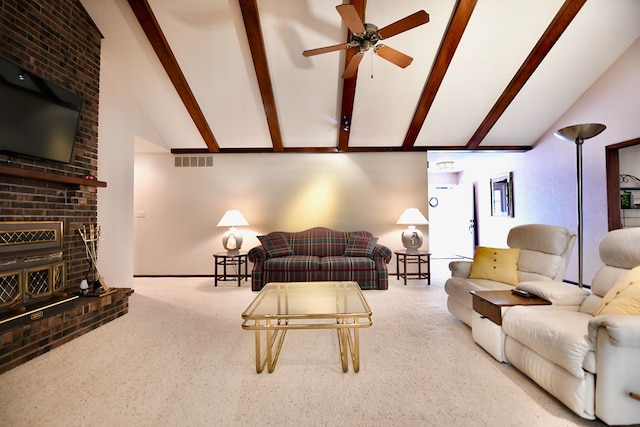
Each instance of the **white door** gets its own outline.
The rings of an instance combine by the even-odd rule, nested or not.
[[[455,258],[460,257],[473,258],[475,242],[474,236],[475,232],[474,203],[473,189],[471,185],[437,186],[429,187],[428,199],[429,203],[429,250],[434,258]]]

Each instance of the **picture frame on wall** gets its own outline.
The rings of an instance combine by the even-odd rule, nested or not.
[[[491,202],[491,216],[514,217],[514,205],[512,171],[492,177],[490,180]]]

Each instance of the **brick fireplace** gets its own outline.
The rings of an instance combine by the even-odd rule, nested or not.
[[[88,297],[82,297],[67,290],[65,267],[66,263],[63,251],[63,221],[20,221],[16,222],[0,222],[0,374],[38,356],[128,312],[128,299],[132,289],[121,288],[111,289],[109,293]]]
[[[84,101],[70,164],[21,157],[0,153],[0,223],[7,224],[20,222],[60,224],[58,240],[31,257],[15,256],[13,262],[10,255],[0,253],[0,273],[5,277],[0,297],[0,373],[30,359],[127,312],[130,289],[117,289],[106,297],[77,298],[81,281],[85,278],[89,266],[85,254],[85,245],[76,230],[87,224],[97,224],[97,198],[107,183],[99,181],[98,156],[98,116],[101,34],[79,0],[59,2],[43,1],[3,0],[0,4],[0,56],[29,72],[42,77],[82,97]],[[98,178],[94,180],[84,180],[86,176]]]

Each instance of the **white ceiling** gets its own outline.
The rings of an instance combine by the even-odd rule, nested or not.
[[[366,21],[382,27],[422,9],[430,15],[430,22],[383,41],[387,45],[415,58],[409,67],[402,69],[368,51],[361,62],[355,85],[350,131],[342,133],[340,123],[344,104],[342,72],[345,66],[346,50],[304,58],[301,51],[349,41],[347,28],[335,8],[339,0],[255,0],[268,68],[254,68],[250,39],[254,49],[262,47],[246,32],[242,9],[251,11],[253,0],[146,0],[151,11],[203,116],[215,141],[208,144],[179,95],[184,88],[176,89],[132,9],[132,5],[145,7],[145,0],[80,0],[103,34],[103,58],[163,140],[151,141],[167,149],[197,149],[215,151],[279,151],[283,150],[328,151],[337,149],[341,137],[347,150],[392,150],[411,149],[526,148],[531,146],[640,35],[640,0],[591,0],[584,2],[576,0],[478,0],[474,7],[473,0],[369,0],[366,4]],[[506,107],[492,110],[503,93],[509,96],[510,83],[563,6],[579,10],[555,44]],[[434,96],[423,123],[410,128],[425,85],[439,82],[434,71],[438,53],[452,47],[443,40],[456,6],[474,9],[440,85],[430,86]],[[259,80],[270,83],[273,102],[261,95]],[[489,128],[480,126],[486,118]]]

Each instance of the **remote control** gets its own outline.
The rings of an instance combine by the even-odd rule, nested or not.
[[[526,291],[519,289],[514,289],[513,288],[512,293],[525,297],[531,297],[534,296],[530,293]]]

